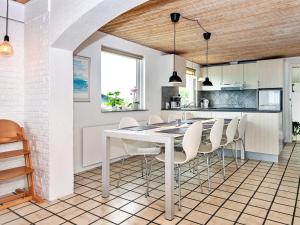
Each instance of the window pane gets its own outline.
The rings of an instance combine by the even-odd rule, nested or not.
[[[110,92],[114,92],[119,91],[120,95],[119,97],[124,99],[126,105],[132,102],[133,98],[131,94],[131,90],[135,87],[137,87],[137,61],[138,59],[125,56],[104,51],[101,51],[101,91],[102,95],[106,95]]]

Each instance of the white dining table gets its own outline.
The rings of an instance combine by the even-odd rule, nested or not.
[[[175,126],[165,126],[161,127],[152,129],[139,131],[135,131],[123,129],[106,130],[104,131],[105,141],[105,147],[102,152],[103,156],[102,169],[102,197],[109,197],[110,175],[110,139],[113,138],[127,139],[141,141],[149,142],[158,143],[164,144],[165,148],[165,218],[168,220],[172,220],[174,217],[174,213],[175,209],[174,204],[174,139],[183,136],[183,134],[163,133],[158,131],[175,128],[179,128]],[[216,121],[213,119],[205,119],[200,121],[204,123]],[[180,127],[185,127],[189,125],[184,124]]]

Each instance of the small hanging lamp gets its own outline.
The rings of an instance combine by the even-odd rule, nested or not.
[[[8,15],[9,5],[8,0],[7,0],[6,17],[6,33],[4,37],[4,41],[1,43],[0,44],[0,55],[7,56],[11,56],[13,53],[13,48],[9,42],[8,29]]]
[[[176,33],[175,24],[179,21],[180,17],[180,14],[178,13],[171,13],[170,15],[172,23],[173,21],[174,27],[174,34],[173,45],[174,51],[173,58],[174,56],[173,61],[173,73],[171,77],[170,75],[169,82],[172,83],[181,83],[182,81],[182,80],[178,75],[176,70],[175,69],[175,63],[176,47]]]
[[[209,80],[208,67],[208,42],[211,36],[211,33],[210,32],[207,32],[203,33],[203,36],[206,41],[206,68],[207,72],[206,77],[202,84],[204,85],[202,86],[213,86],[212,82]]]

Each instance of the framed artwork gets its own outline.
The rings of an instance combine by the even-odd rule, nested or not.
[[[78,102],[85,101],[90,101],[90,58],[86,57],[80,56],[75,55],[73,58],[73,91],[74,101],[80,101]]]

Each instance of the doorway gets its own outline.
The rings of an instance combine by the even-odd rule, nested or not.
[[[292,87],[291,92],[291,100],[292,124],[293,140],[296,141],[299,139],[300,133],[300,64],[293,64],[291,67],[291,83]]]

